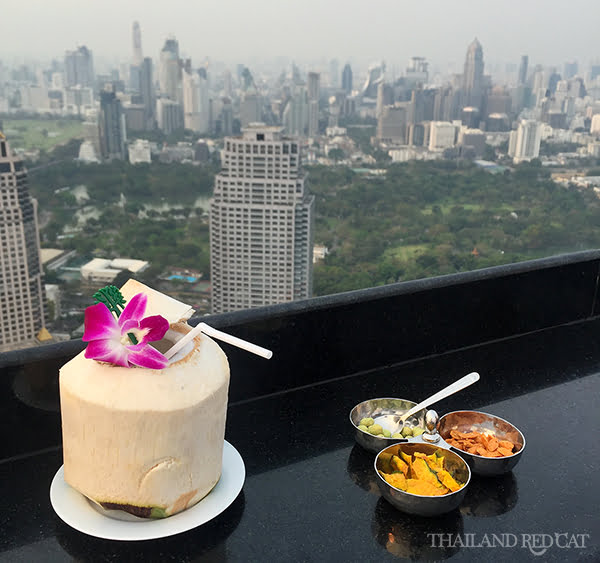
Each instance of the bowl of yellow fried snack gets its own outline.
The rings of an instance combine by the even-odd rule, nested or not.
[[[471,478],[471,472],[468,465],[458,454],[434,444],[414,442],[415,443],[398,443],[384,449],[377,455],[374,465],[375,471],[379,478],[378,483],[382,496],[396,508],[406,513],[423,516],[436,516],[453,510],[459,506],[464,497]]]

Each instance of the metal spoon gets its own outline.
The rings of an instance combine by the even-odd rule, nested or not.
[[[388,415],[384,417],[387,419],[382,426],[386,427],[393,434],[400,431],[404,425],[405,421],[411,416],[422,409],[427,407],[461,390],[478,381],[481,378],[477,372],[472,372],[458,380],[422,401],[400,416],[394,415]],[[382,423],[381,416],[377,421],[378,425]]]

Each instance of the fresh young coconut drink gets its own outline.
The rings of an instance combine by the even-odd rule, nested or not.
[[[221,474],[229,379],[229,366],[224,351],[208,336],[186,324],[193,311],[190,307],[130,279],[120,291],[110,285],[94,295],[98,303],[86,309],[84,340],[88,342],[88,348],[60,369],[60,388],[65,482],[106,509],[120,509],[142,517],[166,517],[192,506],[206,496],[217,483]],[[219,336],[225,334],[207,327]]]

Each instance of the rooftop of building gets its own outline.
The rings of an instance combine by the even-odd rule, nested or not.
[[[40,255],[41,261],[44,265],[67,252],[64,249],[46,248],[40,248]]]
[[[94,270],[105,269],[128,270],[134,273],[141,271],[148,266],[148,262],[140,260],[119,258],[115,259],[95,258],[80,267],[81,269],[90,271]]]

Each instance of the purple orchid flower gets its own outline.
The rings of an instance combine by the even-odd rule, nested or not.
[[[157,315],[143,318],[147,303],[147,296],[139,292],[127,304],[117,320],[103,302],[86,308],[84,322],[85,331],[82,340],[89,343],[84,353],[86,358],[106,362],[125,367],[137,366],[153,369],[162,369],[168,365],[168,358],[147,343],[162,339],[169,327],[169,323],[164,317]],[[131,332],[139,343],[133,344],[129,336]]]

